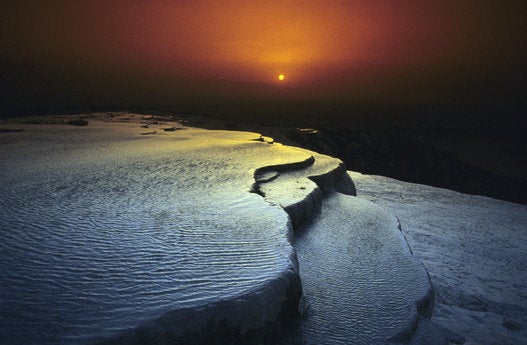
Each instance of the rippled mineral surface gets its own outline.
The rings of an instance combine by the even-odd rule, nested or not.
[[[254,181],[252,172],[259,166],[306,159],[308,154],[259,141],[255,133],[211,132],[197,129],[147,135],[139,135],[147,131],[135,123],[109,123],[91,121],[88,127],[57,125],[26,125],[23,132],[6,133],[1,136],[0,175],[2,186],[0,229],[0,294],[2,309],[0,316],[0,343],[5,344],[85,344],[138,325],[173,309],[197,306],[221,299],[228,299],[252,290],[257,290],[283,273],[294,269],[287,215],[280,209],[265,202],[261,196],[249,192]]]
[[[336,194],[323,202],[321,213],[317,220],[296,239],[295,244],[301,265],[300,272],[304,288],[305,300],[308,306],[307,315],[302,326],[302,334],[303,344],[384,344],[388,339],[396,343],[410,337],[418,323],[416,320],[418,303],[424,304],[431,293],[426,271],[408,252],[408,246],[401,237],[396,218],[379,207],[365,200],[340,194]],[[429,339],[426,344],[436,344]]]
[[[444,344],[433,325],[422,320],[429,318],[433,302],[432,288],[424,267],[412,257],[395,218],[371,203],[352,197],[356,189],[340,161],[305,150],[284,146],[254,133],[201,130],[150,120],[146,129],[145,117],[132,114],[89,117],[89,125],[80,127],[61,124],[6,124],[22,131],[2,131],[0,142],[2,197],[0,201],[0,287],[0,344],[94,344],[185,343],[190,333],[193,343],[215,339],[215,332],[231,332],[229,343],[237,343],[237,333],[263,344],[251,335],[278,321],[287,307],[299,311],[298,318],[283,334],[275,329],[272,344],[382,344],[387,343]],[[300,280],[305,293],[300,301]]]

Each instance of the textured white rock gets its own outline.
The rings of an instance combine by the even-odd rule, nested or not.
[[[335,297],[327,303],[343,321],[353,314],[360,330],[372,322],[370,315],[350,304],[349,289],[367,294],[375,291],[385,299],[354,299],[392,320],[364,339],[410,339],[416,326],[420,337],[426,327],[419,327],[418,308],[425,317],[430,288],[426,273],[410,255],[394,219],[372,205],[340,193],[354,194],[355,188],[340,161],[305,150],[283,146],[254,133],[184,129],[174,123],[149,126],[147,136],[134,114],[125,114],[131,123],[98,122],[96,118],[86,127],[52,125],[24,126],[25,132],[2,133],[0,157],[3,168],[0,172],[4,195],[0,202],[1,256],[0,297],[4,311],[0,316],[0,342],[7,344],[31,343],[48,344],[60,343],[83,344],[105,338],[104,343],[230,343],[238,335],[242,341],[260,342],[258,332],[297,308],[301,292],[296,254],[292,247],[292,225],[307,224],[322,209],[321,216],[299,242],[306,244],[311,235],[316,240],[304,247],[304,260],[313,260],[311,277],[304,282],[314,315],[317,311],[316,298],[323,298],[325,290],[314,293],[311,287],[334,280],[347,283],[344,290],[333,284],[327,291]],[[299,337],[322,340],[317,334],[325,319],[310,318],[309,313]],[[345,329],[331,338],[345,344],[355,337]],[[352,257],[336,249],[343,245],[358,249]],[[349,266],[354,259],[360,259],[365,269]],[[320,266],[330,277],[321,282]],[[378,290],[371,290],[371,280],[379,283]],[[373,319],[375,325],[384,318],[380,316]],[[334,195],[324,202],[323,195]]]
[[[350,174],[357,186],[359,196],[375,202],[399,217],[403,231],[415,254],[429,270],[432,282],[438,291],[438,297],[432,321],[466,337],[466,345],[497,344],[527,344],[527,257],[527,206],[484,197],[464,194],[444,189],[404,182],[380,176],[372,176],[351,172]]]
[[[405,241],[398,228],[397,219],[372,203],[356,197],[335,193],[323,200],[320,216],[295,239],[300,266],[300,272],[307,305],[307,314],[302,325],[303,344],[383,344],[389,341],[396,343],[406,343],[412,336],[421,316],[430,316],[434,296],[427,272],[417,259],[412,256]],[[425,337],[415,344],[446,344],[445,339]]]
[[[371,202],[337,192],[339,184],[346,186],[341,190],[349,194],[355,194],[353,182],[340,178],[341,174],[347,174],[339,161],[326,156],[314,154],[310,165],[279,173],[268,182],[257,184],[268,202],[281,205],[292,218],[294,224],[305,224],[316,216],[314,222],[303,229],[294,241],[298,255],[305,302],[308,306],[301,327],[300,336],[303,344],[383,344],[387,342],[421,344],[446,344],[447,340],[439,329],[428,320],[431,315],[435,295],[426,269],[411,253],[396,218]]]
[[[260,328],[276,319],[295,292],[294,284],[298,284],[296,257],[289,241],[291,228],[287,214],[280,208],[269,205],[258,195],[250,192],[256,167],[302,161],[311,155],[298,150],[254,140],[259,134],[191,129],[144,136],[138,123],[105,123],[91,121],[88,127],[49,125],[26,125],[24,132],[2,135],[0,178],[3,184],[3,195],[0,201],[1,259],[0,295],[4,311],[0,316],[0,339],[3,344],[37,343],[44,344],[59,343],[82,344],[138,326],[179,309],[199,310],[219,323],[227,316],[229,325],[241,333]],[[175,336],[186,331],[180,328],[169,335]],[[174,328],[190,326],[181,322]],[[215,307],[216,313],[206,310]],[[297,301],[301,290],[297,287]]]

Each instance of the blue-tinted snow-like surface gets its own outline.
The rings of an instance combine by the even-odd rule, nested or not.
[[[302,169],[284,172],[261,184],[259,189],[263,192],[267,201],[281,205],[292,217],[294,223],[303,224],[296,220],[306,218],[304,210],[308,209],[315,220],[296,231],[294,246],[297,252],[303,289],[303,316],[297,338],[284,340],[283,344],[388,344],[446,344],[447,340],[440,330],[428,320],[433,309],[434,293],[426,269],[412,254],[400,230],[397,218],[371,202],[346,194],[354,194],[355,188],[352,182],[339,175],[340,167],[339,161],[323,155],[313,154],[314,163]],[[306,190],[311,192],[306,197]]]
[[[99,124],[93,121],[87,129],[69,126],[30,126],[24,132],[3,134],[0,153],[2,193],[0,201],[0,273],[0,344],[85,344],[141,324],[174,309],[197,306],[258,289],[284,272],[293,269],[287,214],[277,207],[273,207],[249,190],[254,181],[252,173],[259,166],[306,159],[307,154],[255,141],[256,134],[215,132],[191,130],[155,136],[140,136],[141,130],[138,124]]]
[[[405,182],[381,176],[363,175],[352,171],[350,174],[357,186],[359,196],[372,201],[397,215],[401,222],[402,228],[415,254],[429,270],[432,282],[439,294],[432,321],[464,336],[467,345],[498,344],[527,344],[527,254],[527,205],[516,204],[486,197],[464,194],[449,190]]]
[[[261,141],[258,134],[193,129],[170,131],[143,129],[136,123],[105,123],[93,121],[86,127],[48,125],[26,126],[25,132],[3,133],[0,139],[1,180],[3,190],[0,221],[0,299],[3,311],[0,315],[0,344],[89,344],[137,327],[160,342],[166,333],[161,324],[169,326],[171,333],[185,322],[190,310],[199,311],[190,318],[206,328],[213,316],[203,307],[219,301],[237,301],[219,305],[219,321],[232,318],[231,326],[243,332],[260,328],[278,319],[282,305],[298,301],[289,301],[288,281],[298,279],[296,254],[292,247],[291,223],[298,225],[310,221],[322,205],[320,217],[295,240],[307,306],[299,332],[283,340],[288,344],[379,344],[391,340],[409,340],[414,332],[420,334],[414,344],[431,344],[426,334],[430,324],[419,327],[420,314],[427,316],[431,287],[425,270],[411,255],[393,217],[370,203],[334,191],[354,194],[354,187],[340,161],[307,151]],[[125,339],[136,341],[134,331],[124,333]],[[323,191],[332,195],[322,201]]]
[[[410,337],[417,324],[418,304],[426,303],[431,293],[431,288],[426,271],[409,252],[407,245],[401,236],[396,218],[370,202],[358,198],[336,193],[323,201],[320,216],[296,238],[295,244],[300,264],[300,274],[303,284],[304,298],[307,305],[307,313],[301,328],[303,344],[383,344],[390,340],[401,340]]]

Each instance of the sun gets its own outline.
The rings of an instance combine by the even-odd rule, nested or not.
[[[285,75],[283,74],[279,74],[278,77],[279,80],[282,81],[285,79]]]

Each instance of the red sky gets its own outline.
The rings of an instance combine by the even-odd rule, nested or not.
[[[275,85],[279,72],[287,75],[282,87],[312,89],[323,94],[360,92],[371,97],[393,93],[400,98],[415,96],[405,94],[431,84],[438,85],[457,81],[473,83],[481,79],[506,78],[524,71],[527,6],[523,1],[440,0],[321,1],[245,1],[235,0],[213,1],[123,1],[3,1],[0,7],[0,61],[57,66],[64,68],[150,75],[189,79],[207,79]]]

